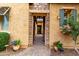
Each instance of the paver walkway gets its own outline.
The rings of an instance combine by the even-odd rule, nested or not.
[[[43,43],[45,43],[41,40],[43,40],[42,36],[36,36],[36,38],[34,42],[34,45],[31,47],[30,47],[23,51],[15,55],[22,56],[49,56],[50,54],[50,49],[46,47],[45,47]]]

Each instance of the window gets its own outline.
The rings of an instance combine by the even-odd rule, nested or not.
[[[8,30],[9,20],[8,21],[8,16],[4,15],[3,17],[2,24],[2,30],[6,30],[4,31]]]
[[[77,10],[75,9],[60,9],[59,13],[60,17],[60,26],[63,26],[67,24],[67,18],[71,16],[75,17],[74,18],[74,23],[77,19]]]
[[[10,8],[8,7],[0,7],[0,16],[2,16],[2,20],[1,18],[2,22],[1,20],[2,25],[0,26],[2,26],[1,29],[5,31],[9,30],[8,29],[9,21],[9,12]]]

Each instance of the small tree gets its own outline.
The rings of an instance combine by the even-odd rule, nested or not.
[[[75,20],[73,16],[70,16],[67,21],[67,23],[70,27],[70,36],[71,34],[73,41],[74,39],[74,47],[75,49],[78,53],[79,55],[79,53],[76,47],[77,38],[79,34],[79,23],[76,19]]]
[[[68,34],[71,35],[72,39],[74,40],[74,48],[77,52],[79,54],[79,52],[76,46],[77,43],[76,42],[77,42],[77,38],[79,34],[79,22],[76,19],[75,20],[73,16],[71,16],[69,18],[67,18],[67,24],[62,28],[62,32],[63,34],[67,34],[68,35]],[[69,33],[67,34],[67,33]]]

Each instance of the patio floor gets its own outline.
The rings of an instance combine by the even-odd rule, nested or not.
[[[61,52],[56,52],[53,50],[51,50],[51,56],[79,56],[75,50],[73,49],[64,49],[64,52],[60,53]]]
[[[5,57],[5,55],[10,56],[50,56],[50,49],[45,46],[44,47],[44,43],[43,40],[42,42],[43,38],[42,36],[37,36],[34,42],[34,45],[31,47],[26,48],[28,49],[20,50],[15,52],[14,53],[11,49],[6,52],[7,51],[4,51],[0,52],[0,55],[4,55]]]

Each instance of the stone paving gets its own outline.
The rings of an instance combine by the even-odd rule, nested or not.
[[[0,56],[49,56],[50,54],[50,49],[45,46],[44,47],[43,37],[41,36],[36,36],[36,39],[34,41],[34,45],[31,47],[29,47],[23,50],[19,50],[15,52],[11,50],[13,49],[9,49],[6,51],[2,51],[0,52]]]
[[[75,51],[74,49],[65,49],[63,53],[57,52],[56,52],[53,50],[51,50],[45,46],[44,47],[44,42],[41,40],[43,40],[41,35],[41,37],[37,36],[34,42],[34,45],[31,47],[27,47],[29,48],[22,50],[24,49],[20,50],[19,50],[15,52],[11,50],[13,49],[8,49],[7,53],[6,51],[4,51],[0,52],[0,56],[79,56]]]
[[[51,50],[51,56],[79,56],[79,54],[73,49],[64,49],[64,52],[60,53],[59,51],[57,52],[55,52],[52,48]]]
[[[16,56],[49,56],[50,54],[50,49],[44,46],[44,42],[43,41],[42,42],[43,38],[42,36],[36,36],[36,39],[34,41],[34,45],[31,47],[30,47],[23,51],[17,54],[14,55]]]

